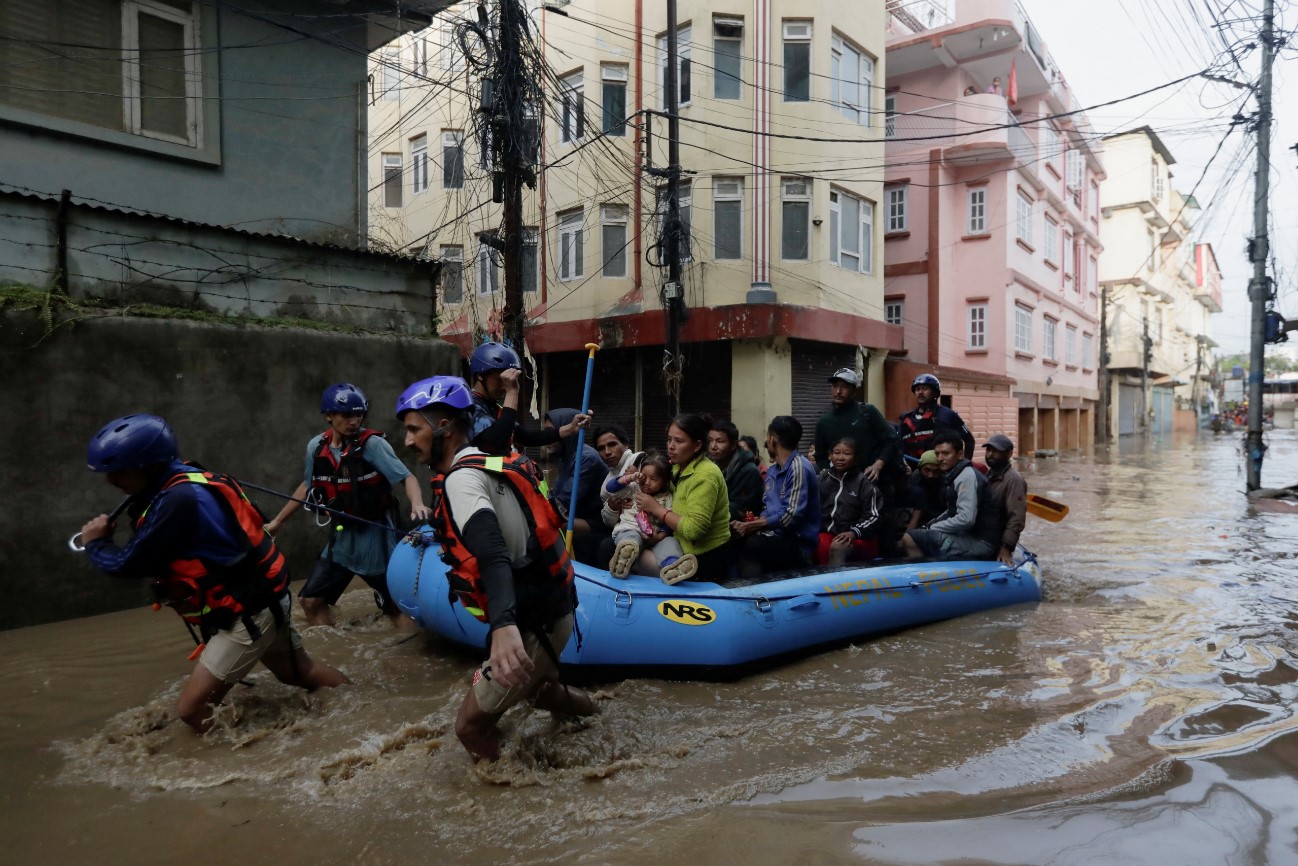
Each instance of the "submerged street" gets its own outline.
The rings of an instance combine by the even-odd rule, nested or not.
[[[1116,862],[1282,864],[1298,857],[1298,577],[1298,515],[1256,511],[1245,499],[1240,437],[1206,434],[1175,441],[1124,439],[1105,454],[1021,462],[1030,489],[1071,506],[1062,524],[1032,519],[1022,541],[1043,564],[1046,601],[931,625],[819,655],[730,684],[620,681],[595,692],[603,713],[588,722],[554,725],[546,713],[510,712],[503,721],[508,743],[501,762],[474,768],[454,738],[452,719],[474,661],[430,637],[398,634],[374,618],[368,590],[345,595],[340,627],[303,629],[309,649],[347,672],[357,686],[305,697],[257,669],[253,687],[233,690],[213,732],[199,739],[174,718],[171,704],[188,668],[189,639],[174,617],[141,609],[0,634],[0,829],[10,863],[208,864],[243,857],[280,862],[445,863],[913,863],[1082,864]],[[1268,487],[1298,482],[1298,433],[1277,430],[1263,472]]]

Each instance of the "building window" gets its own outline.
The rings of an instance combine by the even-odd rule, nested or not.
[[[582,277],[584,273],[584,244],[583,215],[581,211],[559,216],[559,280],[567,281]]]
[[[987,189],[983,187],[969,189],[968,234],[972,235],[985,234],[987,230]]]
[[[440,276],[443,302],[447,304],[457,304],[463,301],[463,247],[458,245],[442,245],[440,249],[442,265]]]
[[[714,99],[739,99],[741,95],[741,55],[743,28],[743,18],[718,17],[713,20],[714,32]]]
[[[382,157],[384,200],[384,206],[388,208],[400,208],[403,204],[403,174],[402,155],[398,153],[383,153]]]
[[[908,195],[908,185],[885,186],[885,197],[887,209],[887,224],[886,231],[890,233],[908,231],[907,211]]]
[[[884,136],[886,139],[895,137],[896,133],[896,97],[892,96],[885,96],[884,103],[885,122],[884,125]]]
[[[692,241],[691,237],[692,215],[692,185],[688,182],[680,182],[678,189],[679,210],[681,223],[681,263],[692,261]],[[666,248],[666,240],[664,232],[666,227],[665,221],[668,209],[667,187],[658,187],[655,211],[655,233],[662,243],[664,252]]]
[[[1048,213],[1044,218],[1044,230],[1043,243],[1044,261],[1053,262],[1057,261],[1059,252],[1059,225]]]
[[[1044,318],[1043,341],[1043,350],[1045,358],[1051,360],[1057,360],[1056,349],[1056,343],[1057,321],[1048,317]]]
[[[1062,250],[1063,257],[1062,264],[1062,268],[1063,280],[1065,284],[1072,280],[1074,268],[1074,248],[1072,236],[1066,229],[1063,233]]]
[[[835,191],[830,192],[830,237],[831,245],[830,258],[831,264],[865,274],[872,273],[874,207],[872,203]]]
[[[1091,368],[1093,363],[1092,361],[1093,355],[1093,336],[1088,333],[1083,333],[1082,338],[1082,346],[1081,363],[1083,368]]]
[[[835,35],[831,43],[831,101],[845,117],[862,125],[869,126],[874,70],[874,61],[849,43]]]
[[[1042,126],[1043,145],[1042,143],[1043,156],[1047,164],[1053,166],[1058,169],[1061,151],[1060,134],[1055,128],[1047,123]]]
[[[742,235],[743,193],[742,180],[737,178],[715,178],[713,187],[714,221],[713,231],[714,241],[714,260],[734,260],[742,258]]]
[[[441,38],[440,64],[443,69],[457,72],[463,68],[463,52],[457,43],[455,23],[451,20],[443,20],[440,28]]]
[[[967,347],[971,350],[985,350],[987,346],[987,306],[983,304],[973,304],[968,307],[968,338]]]
[[[1151,180],[1152,196],[1154,201],[1159,201],[1163,198],[1164,186],[1163,175],[1157,157],[1151,158]]]
[[[602,102],[602,131],[612,136],[624,136],[626,132],[628,67],[620,64],[601,64]]]
[[[1090,187],[1090,194],[1091,206],[1089,216],[1094,221],[1098,221],[1100,213],[1100,188],[1097,182],[1091,180]]]
[[[486,244],[482,244],[479,248],[477,260],[477,291],[479,296],[494,294],[500,289],[500,271],[498,253]]]
[[[1099,289],[1098,262],[1096,256],[1089,256],[1089,288],[1092,293],[1098,294]]]
[[[522,288],[523,293],[538,291],[539,261],[539,235],[535,228],[524,228],[522,246],[520,252],[520,264]]]
[[[904,319],[904,300],[897,300],[895,301],[885,301],[884,306],[884,320],[886,324],[893,325],[903,325]]]
[[[92,125],[96,127],[196,148],[203,145],[202,127],[204,86],[199,18],[190,4],[121,0],[51,4],[32,0],[6,0],[0,4],[0,55],[0,103],[20,109]]]
[[[1082,255],[1083,251],[1082,244],[1072,243],[1073,251],[1073,260],[1075,265],[1074,284],[1074,290],[1079,293],[1081,292],[1086,278],[1085,265],[1085,260]]]
[[[1032,219],[1033,201],[1026,193],[1019,191],[1017,197],[1016,235],[1018,239],[1030,245],[1032,241]]]
[[[781,184],[781,257],[786,260],[797,260],[804,261],[809,258],[809,232],[811,181],[803,178],[783,178]]]
[[[784,50],[784,70],[783,97],[785,102],[807,102],[810,98],[810,80],[812,23],[805,21],[783,23]]]
[[[398,51],[385,51],[380,56],[380,63],[382,67],[382,98],[386,101],[395,101],[400,99],[401,83],[401,77]]]
[[[458,131],[445,131],[442,136],[443,184],[445,189],[463,189],[465,176],[464,163],[463,133]]]
[[[621,278],[627,276],[627,241],[628,208],[623,205],[604,205],[601,209],[601,233],[603,265],[602,270],[603,276]]]
[[[426,38],[421,36],[412,37],[412,69],[415,74],[422,78],[427,78],[428,72],[428,43]]]
[[[563,78],[560,83],[561,105],[560,110],[561,118],[561,141],[569,142],[581,139],[584,134],[584,73],[580,70]]]
[[[1026,307],[1015,305],[1015,348],[1017,352],[1032,353],[1032,311]]]
[[[1147,270],[1152,272],[1157,270],[1158,266],[1158,255],[1159,247],[1156,234],[1153,229],[1147,229],[1149,252],[1145,265]]]
[[[689,27],[678,28],[677,52],[678,68],[678,105],[684,106],[690,102],[691,90],[690,76],[691,44],[691,31]],[[659,36],[659,65],[661,92],[661,108],[667,109],[667,38]]]
[[[423,192],[428,189],[429,182],[428,173],[428,143],[426,133],[411,139],[412,181],[412,191],[416,194]]]
[[[1072,366],[1077,364],[1076,350],[1077,336],[1077,331],[1076,327],[1072,325],[1067,325],[1065,332],[1065,364]]]
[[[1080,203],[1079,196],[1082,189],[1084,161],[1080,149],[1072,146],[1067,153],[1066,159],[1067,185],[1073,196],[1074,201]]]

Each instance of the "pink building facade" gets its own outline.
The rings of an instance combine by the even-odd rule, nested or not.
[[[1013,0],[960,0],[954,20],[926,30],[917,19],[893,18],[887,45],[886,182],[882,215],[885,244],[885,315],[905,328],[905,353],[891,359],[890,387],[915,372],[934,371],[942,379],[944,395],[970,424],[979,442],[994,433],[1010,434],[1020,453],[1085,448],[1092,444],[1097,397],[1100,226],[1099,183],[1104,178],[1097,137],[1079,112],[1077,103],[1028,18]],[[908,388],[889,387],[890,415],[905,408]]]

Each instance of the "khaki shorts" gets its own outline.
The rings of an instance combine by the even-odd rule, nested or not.
[[[262,634],[254,642],[242,620],[231,628],[220,630],[208,640],[198,661],[221,682],[231,684],[241,680],[267,653],[284,653],[302,648],[301,637],[291,623],[291,597],[287,594],[279,601],[287,627],[286,632],[277,627],[273,613],[269,608],[253,616],[252,620]]]
[[[471,687],[478,705],[483,712],[494,715],[499,715],[526,698],[530,698],[543,678],[548,675],[557,677],[558,671],[536,634],[530,631],[523,631],[522,636],[526,653],[535,666],[532,677],[526,684],[508,689],[496,683],[491,676],[491,664],[489,659],[474,673]],[[573,631],[574,618],[571,613],[558,620],[548,633],[549,640],[556,656],[560,656]]]

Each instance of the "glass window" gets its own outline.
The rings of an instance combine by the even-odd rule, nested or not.
[[[742,258],[742,219],[743,213],[742,180],[737,178],[715,178],[713,187],[714,209],[714,259],[719,260],[733,260]]]
[[[741,95],[741,67],[743,20],[738,18],[714,18],[714,99],[738,99]]]
[[[1068,365],[1076,365],[1077,361],[1076,353],[1077,333],[1076,327],[1072,325],[1067,325],[1065,332],[1065,363]]]
[[[1059,253],[1059,225],[1048,213],[1044,218],[1043,254],[1045,260],[1049,262],[1057,262]]]
[[[784,44],[783,64],[784,68],[783,97],[785,102],[807,102],[810,98],[811,39],[812,27],[811,22],[785,22],[783,26]]]
[[[692,240],[691,236],[692,216],[692,184],[688,182],[681,182],[678,187],[678,196],[681,225],[681,262],[692,261]],[[664,185],[657,190],[657,201],[655,209],[656,234],[665,246],[666,239],[664,235],[665,219],[668,210],[667,189]]]
[[[897,300],[895,301],[885,301],[884,308],[884,320],[886,324],[893,325],[902,325],[904,321],[904,301]]]
[[[1088,333],[1083,333],[1082,338],[1082,350],[1081,363],[1084,369],[1092,367],[1093,349],[1093,336]]]
[[[399,64],[399,54],[395,51],[385,51],[380,56],[380,63],[382,67],[382,98],[386,101],[392,101],[399,100],[401,88],[401,76]]]
[[[443,69],[457,71],[463,68],[463,53],[461,46],[457,44],[455,24],[452,20],[443,20],[441,24],[441,37],[440,64]]]
[[[582,277],[584,272],[584,260],[583,215],[581,211],[560,216],[558,261],[559,267],[559,280],[566,281]]]
[[[1072,279],[1074,265],[1073,258],[1073,244],[1072,235],[1065,230],[1063,234],[1062,251],[1063,255],[1062,268],[1065,282]]]
[[[383,153],[382,157],[384,200],[384,206],[388,208],[401,208],[403,203],[403,174],[402,155],[398,153]]]
[[[1029,354],[1032,350],[1032,310],[1016,305],[1015,310],[1015,350]]]
[[[874,204],[837,191],[831,191],[830,213],[831,263],[847,269],[867,274],[872,273],[873,261],[873,240]]]
[[[523,242],[520,253],[520,264],[522,287],[524,293],[538,291],[539,262],[538,233],[535,228],[525,228],[523,235]]]
[[[447,304],[457,304],[463,301],[463,247],[458,245],[442,245],[440,250],[442,263],[440,278],[443,302]]]
[[[885,195],[887,206],[887,233],[908,231],[907,209],[908,189],[907,184],[885,187]]]
[[[428,173],[428,143],[426,133],[411,139],[412,169],[412,191],[417,194],[427,190],[429,184]]]
[[[615,277],[619,278],[627,276],[627,240],[628,208],[623,205],[606,205],[601,208],[601,234],[603,263],[602,272],[605,277]]]
[[[478,265],[477,279],[479,295],[488,295],[497,292],[500,286],[500,269],[499,254],[484,243],[479,248],[477,261]]]
[[[1057,360],[1056,349],[1056,341],[1057,323],[1055,319],[1044,318],[1043,345],[1044,357],[1051,360]]]
[[[982,350],[987,348],[987,306],[983,304],[973,304],[968,307],[968,337],[967,348],[974,350]]]
[[[782,182],[781,239],[781,258],[788,260],[807,260],[809,256],[809,225],[810,215],[811,181],[803,178],[783,178]]]
[[[987,232],[987,191],[985,187],[969,189],[968,235],[983,234]]]
[[[602,99],[602,131],[612,136],[624,136],[626,132],[628,68],[624,65],[616,64],[601,64]]]
[[[465,176],[464,163],[463,133],[458,131],[448,131],[443,133],[442,140],[443,182],[444,189],[463,189]]]
[[[884,132],[885,138],[893,138],[896,134],[896,117],[897,113],[896,106],[896,97],[892,96],[886,96],[884,100],[885,112],[885,125]]]
[[[561,102],[560,112],[561,128],[561,141],[569,142],[581,139],[584,134],[584,81],[583,74],[580,70],[562,79],[560,88]]]
[[[831,43],[831,101],[845,117],[862,125],[869,125],[874,71],[874,61],[855,47],[838,36],[834,36]]]
[[[678,70],[678,105],[689,104],[691,92],[690,79],[691,41],[691,32],[689,27],[678,28],[677,50]],[[666,81],[667,77],[667,38],[659,36],[659,66],[661,93],[661,108],[667,109]]]
[[[1027,194],[1020,191],[1017,198],[1017,213],[1016,228],[1017,238],[1030,245],[1032,241],[1032,217],[1033,201]]]

